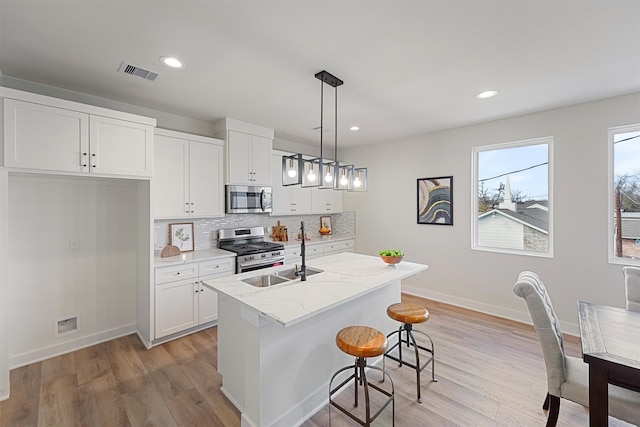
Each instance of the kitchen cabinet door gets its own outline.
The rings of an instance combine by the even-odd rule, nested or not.
[[[156,320],[155,329],[155,338],[157,339],[198,325],[198,297],[200,284],[197,279],[190,279],[167,283],[155,286],[155,316]]]
[[[189,145],[189,192],[190,216],[203,217],[207,217],[224,216],[223,163],[223,146],[221,145],[191,141]]]
[[[312,213],[320,214],[331,213],[341,213],[343,209],[342,199],[343,195],[343,190],[338,190],[326,189],[312,188]]]
[[[262,185],[267,186],[271,185],[271,180],[270,171],[272,140],[267,138],[230,130],[227,133],[227,143],[228,169],[227,180],[229,184],[250,185]]]
[[[224,216],[223,154],[224,150],[224,141],[216,139],[192,135],[161,129],[157,129],[154,144],[154,176],[152,181],[154,206],[153,214],[155,218],[172,218],[209,217]]]
[[[91,173],[113,176],[138,177],[152,177],[152,158],[153,126],[148,123],[156,123],[147,118],[46,97],[30,94],[30,98],[41,99],[43,103],[4,99],[4,166],[58,172]],[[112,118],[92,113],[97,111],[122,117],[131,117],[130,120]]]
[[[282,157],[285,153],[280,152],[271,155],[271,183],[273,191],[273,210],[272,215],[290,215],[311,214],[311,204],[312,192],[311,188],[304,188],[299,185],[285,186],[282,185]]]
[[[218,296],[216,292],[202,285],[202,282],[213,279],[218,277],[222,277],[222,275],[215,275],[211,276],[206,276],[201,278],[198,296],[198,323],[201,324],[217,320],[218,316]]]
[[[251,154],[251,169],[253,173],[252,179],[253,185],[260,185],[269,186],[271,185],[270,166],[270,162],[272,146],[272,140],[263,137],[252,135]]]
[[[289,187],[291,190],[290,197],[292,208],[293,213],[298,215],[303,214],[308,214],[312,213],[312,188],[304,188],[299,185]]]
[[[182,139],[174,138],[156,134],[154,142],[154,175],[152,180],[153,194],[153,215],[157,218],[180,218],[189,216],[189,189],[187,180],[189,161],[189,141]]]
[[[146,125],[112,118],[90,115],[90,172],[114,175],[137,176],[152,177],[152,161],[153,127]]]
[[[227,178],[229,184],[243,184],[252,185],[251,162],[251,135],[233,131],[228,131],[228,139],[227,143],[228,157],[228,174]]]
[[[55,171],[82,172],[89,172],[89,115],[81,112],[10,99],[4,99],[4,166]]]

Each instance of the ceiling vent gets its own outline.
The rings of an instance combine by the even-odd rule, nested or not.
[[[142,78],[146,80],[154,82],[160,77],[160,74],[155,72],[150,71],[125,62],[122,62],[117,72],[122,72],[122,73]]]

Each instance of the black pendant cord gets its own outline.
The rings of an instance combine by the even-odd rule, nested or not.
[[[338,178],[339,178],[337,169],[338,163],[338,148],[337,144],[338,138],[337,140],[338,126],[338,90],[336,85],[335,90],[335,115],[334,144],[335,148],[334,161],[334,172],[335,178],[333,187],[336,188],[338,185]]]
[[[320,162],[321,164],[323,160],[323,133],[324,129],[323,118],[323,113],[324,109],[323,106],[324,102],[324,98],[323,94],[324,84],[323,80],[319,80],[321,81],[321,111],[320,132]],[[322,164],[318,167],[322,168],[323,166]],[[320,170],[320,174],[324,173],[322,172],[324,171]]]

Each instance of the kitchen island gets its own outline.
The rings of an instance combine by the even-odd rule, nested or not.
[[[311,260],[308,266],[323,271],[307,277],[307,281],[293,280],[270,287],[255,287],[242,281],[249,278],[292,269],[290,265],[269,268],[204,282],[206,286],[218,293],[219,314],[218,323],[218,369],[223,379],[221,390],[241,412],[241,426],[246,427],[297,426],[310,417],[328,402],[328,381],[336,370],[353,362],[353,358],[341,352],[335,345],[335,336],[341,328],[351,325],[367,325],[388,333],[399,326],[385,315],[387,306],[401,300],[400,280],[429,268],[421,264],[402,262],[395,268],[388,266],[378,257],[349,253],[341,253]]]

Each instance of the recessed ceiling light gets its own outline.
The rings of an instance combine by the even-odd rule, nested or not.
[[[490,98],[496,95],[497,95],[498,92],[494,90],[487,90],[476,95],[477,98],[479,99],[483,99]]]
[[[174,57],[168,57],[164,56],[160,58],[160,59],[162,63],[173,68],[182,68],[183,66],[182,62],[176,58]]]
[[[360,128],[357,126],[351,126],[350,129],[352,131],[358,131]]]

